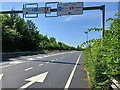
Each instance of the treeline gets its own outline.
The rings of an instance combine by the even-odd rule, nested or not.
[[[2,19],[1,22],[2,20],[2,51],[5,52],[22,51],[32,51],[49,50],[79,50],[83,49],[78,46],[78,48],[77,48],[70,46],[67,45],[61,42],[57,42],[55,38],[54,37],[48,38],[47,35],[43,35],[38,32],[40,31],[38,31],[36,26],[35,23],[30,20],[28,20],[26,21],[17,14],[13,14],[9,15],[5,14],[6,15],[1,15]]]

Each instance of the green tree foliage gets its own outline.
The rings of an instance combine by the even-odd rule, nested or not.
[[[86,67],[89,73],[90,79],[91,84],[92,88],[109,88],[110,82],[108,75],[109,76],[120,76],[120,42],[119,44],[120,36],[120,18],[114,17],[116,18],[110,18],[106,21],[108,22],[109,20],[110,24],[110,27],[108,27],[108,30],[105,30],[105,34],[104,38],[102,38],[94,40],[94,39],[83,43],[82,45],[87,45],[87,47],[83,53],[85,64]],[[92,30],[94,30],[99,31],[103,29],[99,29],[93,28],[95,29],[90,29],[85,32],[87,33]]]
[[[80,51],[82,51],[84,49],[78,45],[76,49]]]
[[[46,35],[44,35],[40,34],[36,27],[35,23],[30,20],[28,20],[25,22],[26,21],[17,14],[6,15],[8,14],[4,15],[1,15],[2,19],[2,46],[3,52],[20,51],[30,51],[47,50],[73,50],[77,49],[71,46],[69,46],[61,42],[57,42],[55,38],[53,37],[48,38]]]

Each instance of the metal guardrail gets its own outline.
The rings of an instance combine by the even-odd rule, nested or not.
[[[112,82],[113,82],[111,86],[114,90],[120,90],[120,83],[112,77],[109,76]]]
[[[0,53],[1,54],[3,55],[8,54],[18,54],[31,53],[36,53],[45,52],[43,51],[28,51],[26,52],[4,52]]]
[[[9,59],[7,58],[12,58],[20,56],[28,55],[41,54],[46,52],[44,51],[28,51],[26,52],[1,52],[3,53],[0,52],[1,57],[2,56],[0,59],[0,61],[5,61]]]

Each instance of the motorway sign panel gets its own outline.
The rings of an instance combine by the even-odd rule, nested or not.
[[[60,15],[74,15],[83,14],[83,2],[80,2],[76,3],[59,3],[57,6],[57,14]]]
[[[46,14],[44,13],[49,14],[51,13],[50,9],[51,11],[51,7],[41,7],[37,8],[24,8],[23,11],[24,14]]]

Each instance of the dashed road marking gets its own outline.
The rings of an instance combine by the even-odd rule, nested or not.
[[[0,81],[4,75],[3,73],[1,74],[0,75]]]
[[[3,68],[8,67],[13,65],[8,65],[4,66],[0,67],[1,68]]]
[[[34,60],[36,59],[30,58],[26,59],[29,60]]]
[[[33,67],[31,67],[26,69],[23,71],[27,71],[33,69]]]
[[[50,61],[54,61],[56,60],[52,60]]]
[[[45,63],[49,63],[51,62],[47,62]]]
[[[24,62],[18,61],[11,61],[13,62],[9,62],[9,64],[19,64]]]
[[[3,62],[5,63],[0,63],[0,65],[10,64],[8,63],[10,62]]]
[[[36,57],[39,58],[44,58],[42,57]]]
[[[45,65],[43,64],[39,64],[39,66]]]

